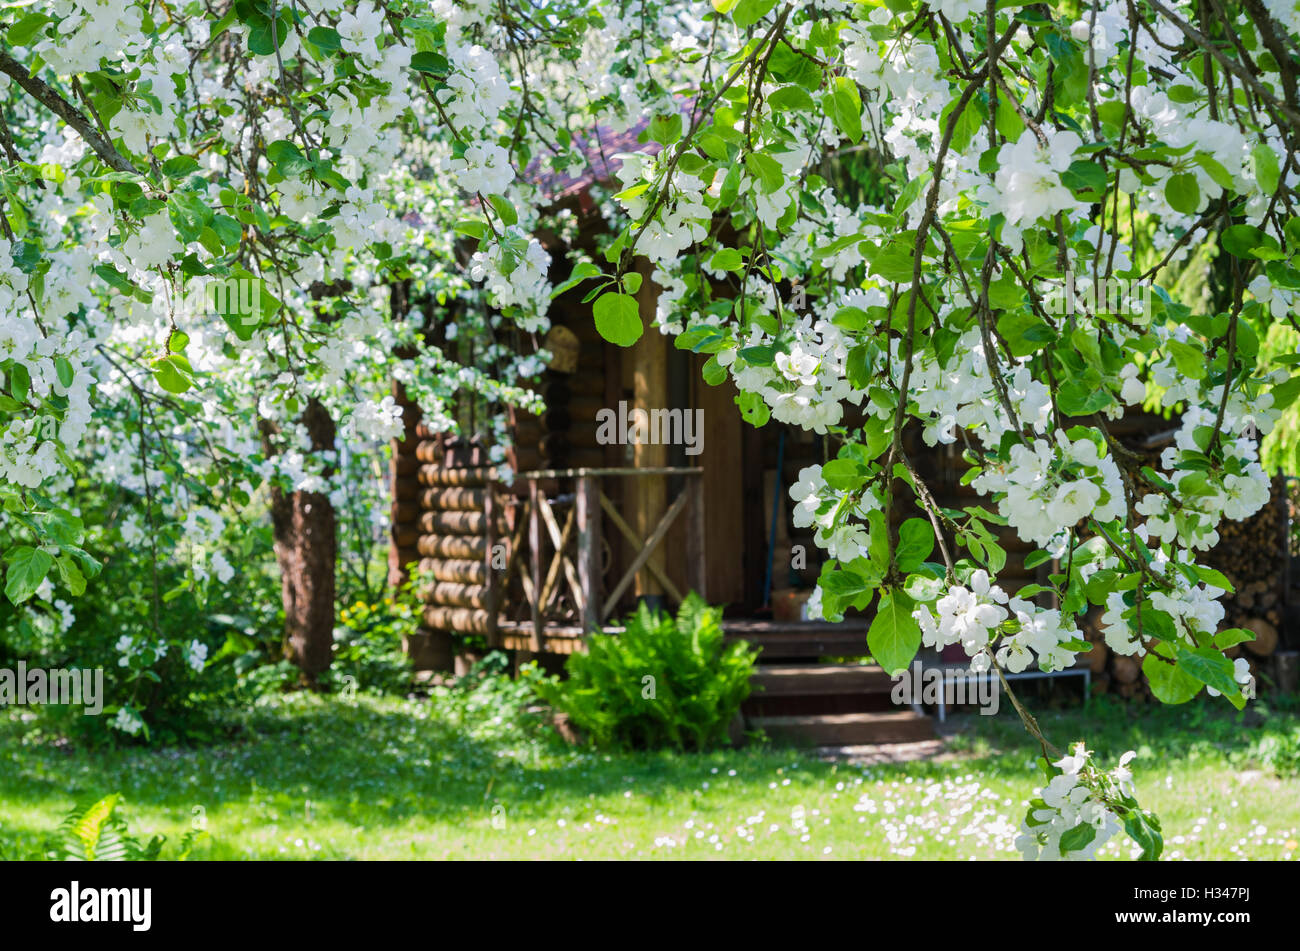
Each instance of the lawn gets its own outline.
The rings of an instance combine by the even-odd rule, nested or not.
[[[423,699],[280,697],[238,715],[231,739],[200,748],[92,750],[36,737],[17,711],[0,718],[0,855],[34,857],[75,800],[120,790],[132,835],[167,834],[170,848],[194,825],[207,829],[192,856],[206,859],[601,858],[1015,858],[1014,837],[1035,779],[1033,747],[1011,716],[951,718],[945,753],[924,761],[864,766],[763,746],[693,755],[638,753],[608,755],[567,747],[510,708],[460,691]],[[1094,702],[1089,711],[1046,712],[1039,723],[1057,744],[1085,734],[1107,763],[1133,748],[1140,799],[1164,821],[1167,858],[1296,858],[1300,832],[1300,778],[1279,776],[1258,750],[1268,736],[1297,736],[1297,713],[1259,707],[1242,715],[1209,703],[1169,709]],[[1125,855],[1128,842],[1119,835],[1102,856]]]

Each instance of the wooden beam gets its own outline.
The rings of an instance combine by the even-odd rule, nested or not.
[[[579,477],[575,506],[579,529],[578,554],[578,574],[583,593],[581,617],[581,627],[585,632],[600,627],[600,616],[601,572],[600,568],[601,510],[597,478],[593,476]]]
[[[753,429],[742,417],[734,402],[738,391],[729,379],[713,387],[703,383],[702,370],[706,355],[698,355],[693,362],[694,405],[702,408],[704,421],[701,452],[694,461],[700,466],[703,497],[708,500],[703,512],[703,535],[715,542],[711,558],[701,564],[707,576],[706,582],[711,602],[739,606],[745,599],[745,567],[743,551],[745,504],[743,449],[744,431]]]
[[[541,530],[540,507],[546,502],[537,480],[530,480],[529,485],[530,512],[529,517],[530,573],[533,596],[531,603],[531,617],[533,628],[533,638],[532,651],[541,652],[544,647],[544,640],[541,601],[540,597],[542,584],[541,573]]]
[[[570,509],[562,532],[553,532],[552,536],[556,550],[549,568],[539,601],[543,614],[547,610],[559,577],[561,564],[565,559],[564,552],[571,537],[575,519],[575,509]],[[549,505],[542,509],[549,530],[553,528],[558,529]]]
[[[690,510],[687,515],[686,527],[687,575],[690,587],[703,599],[708,600],[708,587],[706,547],[704,484],[702,478],[688,481],[683,495],[689,498]]]
[[[667,366],[668,338],[654,329],[654,322],[660,288],[651,279],[651,266],[647,260],[639,258],[635,263],[643,281],[636,295],[640,317],[645,331],[632,348],[632,410],[642,410],[649,419],[656,409],[667,410],[670,403]],[[629,520],[642,537],[649,536],[665,509],[667,498],[667,486],[665,477],[654,476],[631,483],[626,503]],[[632,461],[638,469],[666,467],[667,446],[649,442],[632,444]],[[646,577],[632,572],[637,595],[658,595],[666,588],[658,578],[662,571]],[[663,551],[653,550],[646,558],[662,570],[665,564]]]
[[[631,545],[634,552],[639,552],[645,544],[643,540],[622,517],[608,497],[600,492],[600,504],[605,513],[609,515],[610,519]],[[671,596],[680,601],[681,597],[674,584],[653,561],[646,565],[647,570],[654,574]]]
[[[673,467],[665,466],[640,468],[626,467],[579,467],[567,469],[552,469],[518,472],[516,478],[528,480],[537,479],[541,480],[567,478],[579,478],[587,476],[646,476],[669,475],[701,475],[703,470],[693,467]]]
[[[496,578],[492,567],[493,549],[496,536],[495,526],[496,518],[496,494],[493,483],[489,481],[481,492],[485,527],[484,532],[484,550],[483,562],[485,577],[486,596],[484,605],[474,605],[488,609],[489,617],[489,631],[487,636],[490,641],[495,640],[496,628],[498,617],[495,607],[496,600],[493,592],[500,580]],[[475,490],[451,489],[446,491],[472,496]]]
[[[546,504],[542,510],[548,533],[556,550],[556,557],[552,560],[551,573],[555,571],[557,565],[562,567],[567,581],[577,600],[576,605],[581,615],[584,603],[582,590],[573,565],[567,553],[568,542],[572,536],[571,529],[575,526],[576,506],[570,509],[563,533],[560,529],[551,506]],[[543,597],[543,611],[549,604],[550,597]]]
[[[510,548],[506,565],[501,574],[492,586],[493,596],[490,610],[493,616],[490,634],[488,636],[489,646],[494,647],[503,646],[499,634],[499,625],[501,604],[508,592],[509,585],[522,543],[527,521],[528,502],[524,502],[524,512],[518,522],[515,532],[510,541]],[[487,570],[491,571],[489,559]]]
[[[602,617],[608,617],[619,598],[640,569],[650,558],[662,540],[673,520],[684,507],[687,500],[686,494],[680,494],[669,509],[662,517],[649,538],[646,541],[628,571],[607,600],[602,610]],[[680,594],[676,592],[675,597],[681,601]]]

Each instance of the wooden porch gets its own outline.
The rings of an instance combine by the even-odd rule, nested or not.
[[[685,594],[662,567],[661,548],[671,528],[684,512],[688,587],[707,598],[706,555],[703,528],[703,469],[688,467],[611,467],[536,471],[517,474],[509,491],[495,493],[510,533],[503,570],[488,572],[489,646],[539,653],[572,653],[590,631],[620,629],[615,620],[620,603],[640,574],[649,575],[674,603],[683,601]],[[664,478],[681,475],[685,486],[643,538],[620,513],[607,490],[611,481]],[[616,532],[615,540],[630,545],[631,560],[622,571],[614,570],[610,537]]]

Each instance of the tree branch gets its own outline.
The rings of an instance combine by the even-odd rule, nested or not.
[[[30,74],[28,68],[10,55],[7,51],[0,49],[0,71],[8,75],[30,95],[70,125],[94,151],[104,163],[116,170],[142,176],[142,172],[116,150],[110,142],[96,131],[88,119],[73,105],[46,82]]]

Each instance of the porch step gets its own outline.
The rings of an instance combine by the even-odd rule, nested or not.
[[[761,729],[775,742],[801,746],[845,746],[873,744],[915,742],[932,739],[935,735],[930,717],[907,710],[894,712],[804,715],[800,716],[767,716],[750,718],[749,725],[754,728]]]
[[[728,640],[743,639],[760,650],[760,663],[766,664],[775,660],[815,659],[827,656],[859,656],[868,654],[866,639],[868,628],[866,623],[850,622],[832,624],[824,622],[724,620],[723,625]]]
[[[847,694],[889,693],[892,689],[892,679],[881,667],[874,665],[845,665],[829,664],[807,665],[774,664],[757,666],[750,680],[757,698],[828,696]]]

